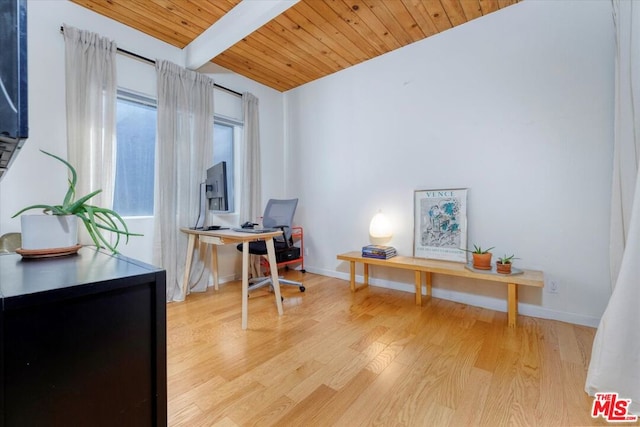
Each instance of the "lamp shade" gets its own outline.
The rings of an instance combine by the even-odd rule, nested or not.
[[[370,236],[374,238],[381,239],[390,239],[392,236],[391,224],[386,217],[382,212],[378,212],[372,219],[370,223],[369,232]]]

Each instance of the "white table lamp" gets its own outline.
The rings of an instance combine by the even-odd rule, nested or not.
[[[391,239],[392,235],[392,230],[391,225],[389,221],[383,213],[380,210],[372,219],[370,223],[369,231],[370,237],[374,243],[379,244],[386,243]]]

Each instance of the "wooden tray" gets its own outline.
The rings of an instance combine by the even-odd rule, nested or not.
[[[465,267],[467,269],[474,272],[487,274],[489,275],[506,276],[510,276],[514,275],[523,274],[523,270],[512,267],[511,273],[507,274],[503,273],[498,273],[494,264],[492,264],[491,269],[486,270],[474,268],[472,264],[466,264]]]
[[[17,249],[16,253],[20,254],[23,258],[44,258],[64,256],[76,254],[83,245],[75,245],[75,246],[59,248],[37,249]]]

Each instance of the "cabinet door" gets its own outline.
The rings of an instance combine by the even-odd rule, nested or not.
[[[139,284],[75,298],[68,298],[4,312],[5,426],[89,425],[94,426],[153,426],[156,419],[157,366],[156,343],[153,332],[157,329],[154,303],[155,282]]]

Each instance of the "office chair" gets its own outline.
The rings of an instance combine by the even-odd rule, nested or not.
[[[296,199],[270,199],[265,209],[262,220],[262,226],[265,228],[279,228],[283,231],[283,235],[274,238],[274,244],[277,263],[280,255],[288,251],[293,246],[292,231],[292,225],[294,216],[298,201],[297,197]],[[266,241],[249,242],[249,254],[262,256],[267,255]],[[271,277],[254,278],[249,286],[249,290],[255,289],[272,284]],[[280,284],[296,286],[304,293],[305,289],[302,283],[282,278],[279,279]],[[242,252],[243,248],[242,243],[237,246],[238,250]]]

